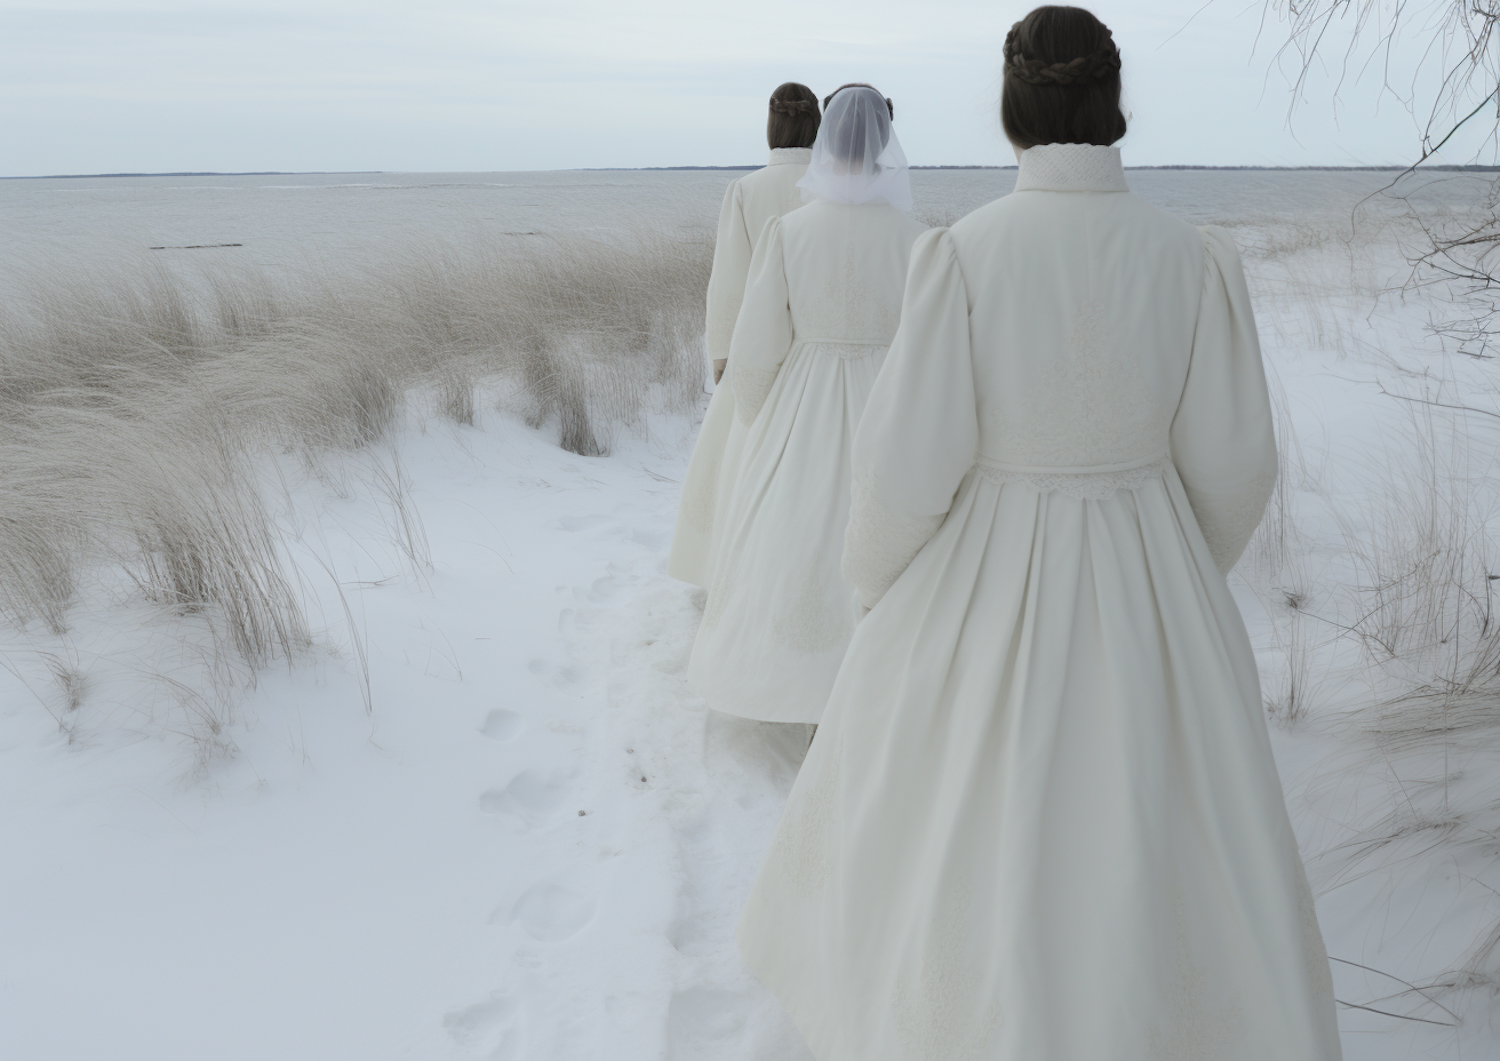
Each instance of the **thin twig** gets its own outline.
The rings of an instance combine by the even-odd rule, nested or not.
[[[1431,1024],[1446,1027],[1457,1027],[1457,1023],[1435,1021],[1430,1019],[1394,1013],[1359,1004],[1349,1002],[1339,999],[1334,999],[1338,1004],[1357,1009],[1399,1019]]]

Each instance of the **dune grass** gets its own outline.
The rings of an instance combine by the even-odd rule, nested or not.
[[[140,600],[205,619],[216,652],[234,653],[253,672],[273,659],[294,659],[311,641],[299,585],[270,502],[266,457],[293,452],[314,465],[332,452],[368,447],[386,437],[409,408],[473,425],[484,393],[581,456],[604,454],[617,430],[639,428],[652,409],[684,409],[701,393],[703,306],[712,243],[644,234],[605,242],[578,237],[420,242],[388,248],[361,266],[283,275],[247,268],[182,271],[148,258],[121,264],[49,262],[11,279],[0,315],[0,570],[0,614],[14,626],[64,638],[82,585],[122,577]],[[392,503],[394,537],[417,567],[425,550],[419,518],[404,500],[406,481],[398,466],[376,485]],[[61,699],[76,707],[82,685],[61,668]]]
[[[1266,604],[1276,664],[1263,671],[1268,713],[1279,726],[1307,728],[1311,738],[1335,749],[1308,781],[1311,790],[1341,809],[1331,813],[1322,803],[1307,818],[1314,845],[1305,854],[1323,893],[1375,886],[1393,919],[1481,926],[1469,939],[1436,930],[1395,994],[1374,1001],[1377,1009],[1457,1027],[1484,1025],[1500,995],[1500,919],[1489,905],[1500,882],[1500,566],[1495,463],[1500,457],[1500,395],[1483,364],[1443,354],[1462,352],[1425,329],[1432,293],[1406,288],[1398,231],[1320,238],[1277,233],[1249,247],[1247,268],[1272,369],[1313,353],[1340,381],[1339,401],[1364,400],[1383,426],[1379,442],[1362,435],[1358,447],[1325,426],[1322,439],[1299,440],[1281,381],[1270,372],[1282,463],[1278,487],[1240,571]],[[1301,408],[1304,427],[1318,427],[1310,402]],[[1450,908],[1431,907],[1451,892]]]

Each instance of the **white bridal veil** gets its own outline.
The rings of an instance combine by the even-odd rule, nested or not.
[[[879,93],[867,87],[847,87],[835,93],[828,105],[813,145],[811,161],[804,177],[798,182],[804,202],[820,199],[851,205],[886,202],[907,213],[913,208],[907,159],[894,132],[887,103]]]

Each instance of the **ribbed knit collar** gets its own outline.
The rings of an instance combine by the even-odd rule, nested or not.
[[[806,165],[810,163],[812,153],[811,148],[772,148],[768,165],[797,164]]]
[[[1021,154],[1015,191],[1036,190],[1082,192],[1127,192],[1119,148],[1084,144],[1067,144],[1057,143],[1033,146]]]

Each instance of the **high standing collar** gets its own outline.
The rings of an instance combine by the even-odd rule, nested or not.
[[[786,164],[797,164],[806,165],[810,163],[812,154],[811,148],[772,148],[770,154],[768,165],[772,166]]]
[[[1082,144],[1057,144],[1035,145],[1021,154],[1015,191],[1035,190],[1077,192],[1127,192],[1119,148]]]

